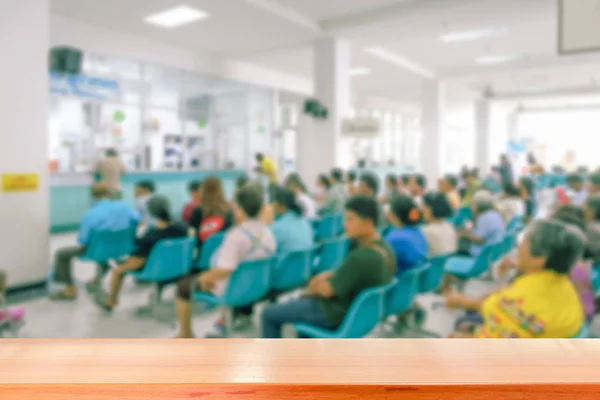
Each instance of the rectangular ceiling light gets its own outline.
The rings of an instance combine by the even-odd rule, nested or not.
[[[493,37],[504,35],[508,33],[507,29],[491,28],[485,28],[487,29],[474,30],[468,31],[456,32],[445,34],[440,37],[441,41],[448,43],[462,42],[469,41],[474,41],[483,39]]]
[[[145,22],[154,25],[166,28],[175,28],[204,19],[208,17],[208,13],[201,10],[196,9],[183,5],[155,14],[151,15],[145,18]]]
[[[435,74],[431,71],[420,65],[412,61],[391,52],[381,47],[372,47],[365,50],[365,51],[370,54],[382,60],[392,64],[409,71],[415,74],[423,77],[427,79],[435,79]]]
[[[524,56],[520,54],[509,54],[507,55],[486,56],[477,58],[475,61],[477,64],[486,65],[503,64],[517,61],[522,60]]]
[[[362,76],[370,74],[370,69],[365,67],[356,67],[350,69],[350,76]]]

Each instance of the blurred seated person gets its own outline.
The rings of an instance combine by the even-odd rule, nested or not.
[[[136,183],[135,190],[135,206],[137,210],[141,216],[141,223],[146,227],[152,223],[147,207],[147,202],[151,199],[155,192],[155,185],[153,181],[149,180],[145,180]]]
[[[193,181],[188,184],[188,192],[191,200],[184,207],[182,211],[181,220],[186,223],[190,223],[193,213],[198,206],[200,206],[201,196],[201,181]]]
[[[584,325],[584,311],[577,291],[569,278],[570,270],[580,258],[583,252],[585,239],[577,229],[555,220],[536,222],[527,234],[518,249],[517,262],[519,275],[512,284],[488,296],[481,305],[482,325],[471,332],[456,332],[451,337],[506,338],[571,338],[577,335]]]
[[[308,195],[306,187],[301,178],[298,174],[294,173],[289,176],[286,181],[286,187],[294,192],[296,199],[302,210],[304,217],[310,220],[313,220],[317,218],[317,208],[315,200],[310,196]]]
[[[317,178],[316,186],[317,188],[315,196],[316,201],[319,207],[320,208],[325,206],[327,202],[327,194],[331,187],[331,182],[329,177],[324,174],[320,174]]]
[[[215,176],[206,178],[201,187],[201,195],[202,203],[194,210],[190,219],[190,226],[197,231],[197,246],[200,251],[205,241],[214,234],[225,231],[233,225],[234,219],[232,208],[225,196],[221,180]]]
[[[587,191],[585,187],[585,182],[584,177],[576,173],[572,173],[574,174],[569,174],[566,178],[567,186],[569,190],[568,195],[569,195],[570,203],[577,206],[583,206],[588,195]]]
[[[438,256],[454,254],[457,252],[458,240],[457,234],[454,226],[449,220],[453,213],[452,207],[446,194],[442,193],[429,193],[424,196],[424,203],[422,209],[424,216],[425,224],[421,229],[427,241],[429,251],[428,258],[432,258]]]
[[[354,300],[366,289],[387,284],[392,281],[395,271],[395,262],[393,252],[380,237],[377,230],[379,207],[373,196],[358,195],[348,199],[345,210],[345,230],[348,237],[356,242],[357,246],[350,251],[338,269],[321,273],[311,280],[307,289],[302,297],[288,302],[268,305],[264,308],[261,318],[262,338],[281,338],[283,325],[294,323],[306,323],[327,329],[336,329],[343,321]]]
[[[600,171],[595,171],[594,173],[589,176],[588,191],[590,196],[591,195],[599,195],[600,193]]]
[[[192,293],[197,290],[220,296],[224,294],[231,275],[240,264],[247,261],[270,258],[276,254],[276,241],[274,235],[267,225],[259,219],[264,203],[264,192],[251,185],[246,185],[236,192],[234,209],[236,225],[226,233],[223,243],[217,253],[214,265],[207,271],[181,279],[178,283],[178,288],[176,304],[177,317],[179,322],[178,338],[189,338],[194,337],[191,323],[192,311]],[[214,324],[218,331],[224,327],[224,319],[222,318]]]
[[[374,174],[370,172],[365,172],[360,176],[359,185],[359,194],[371,197],[376,200],[379,192],[379,184],[380,186],[379,178]],[[379,209],[379,213],[378,214],[380,219],[378,225],[380,227],[386,226],[386,213],[381,205],[378,205]]]
[[[458,184],[457,178],[453,175],[447,174],[440,180],[439,189],[441,193],[445,194],[453,210],[458,210],[461,205],[461,200],[460,195],[457,188]]]
[[[348,196],[353,196],[358,194],[358,187],[356,183],[357,179],[357,177],[356,172],[352,171],[350,171],[346,174],[346,178],[347,192]]]
[[[507,224],[517,217],[521,218],[525,216],[525,202],[522,196],[521,190],[511,182],[504,183],[502,196],[498,203],[498,208]]]
[[[588,197],[584,206],[585,217],[587,222],[586,226],[587,246],[588,258],[596,265],[600,264],[600,195],[593,195]]]
[[[396,261],[396,275],[400,276],[406,271],[422,264],[427,260],[429,250],[426,238],[418,226],[421,222],[421,212],[412,198],[401,195],[391,202],[390,209],[389,218],[393,226],[392,230],[385,236],[385,242],[393,249]]]
[[[388,174],[385,179],[385,193],[378,198],[381,203],[387,203],[392,201],[401,194],[398,187],[398,180],[395,174]]]
[[[142,236],[136,239],[134,250],[127,260],[119,264],[114,266],[111,274],[109,294],[108,299],[96,299],[99,306],[106,311],[110,312],[117,305],[123,279],[128,272],[141,271],[155,246],[161,241],[167,239],[186,238],[188,234],[188,226],[183,223],[175,222],[171,217],[169,200],[164,196],[160,195],[155,195],[147,202],[148,212],[155,222]]]
[[[344,187],[343,178],[344,175],[342,170],[336,168],[332,171],[330,180],[331,184],[327,191],[325,199],[326,199],[325,204],[320,208],[319,213],[321,215],[332,214],[339,214],[343,213],[345,202],[347,198],[346,192],[346,188]]]
[[[274,161],[270,158],[261,153],[257,153],[255,157],[258,164],[258,171],[262,174],[267,177],[270,184],[274,183],[276,184],[278,179],[277,176],[277,166]]]
[[[472,200],[474,196],[477,192],[483,188],[482,184],[479,180],[478,175],[478,169],[468,169],[463,173],[463,178],[465,185],[465,193],[463,197],[463,205],[471,205]]]
[[[92,184],[91,191],[93,205],[84,215],[80,226],[77,245],[60,248],[55,254],[54,261],[54,282],[65,285],[63,290],[50,296],[51,300],[74,300],[78,294],[72,276],[72,264],[73,260],[85,254],[87,248],[90,244],[95,233],[106,231],[118,231],[131,229],[133,236],[135,227],[140,222],[140,216],[138,212],[124,202],[112,199],[113,192],[110,187],[103,183]],[[95,279],[88,283],[88,287],[92,289],[98,284],[100,279],[108,269],[108,265],[100,265],[98,273]]]
[[[280,260],[284,258],[287,254],[294,251],[311,249],[314,244],[312,226],[303,215],[302,210],[296,200],[295,193],[286,188],[279,187],[274,192],[273,206],[276,218],[271,228],[276,241],[277,249],[277,255]]]
[[[412,175],[408,174],[401,174],[399,180],[399,193],[403,195],[408,195],[410,194],[409,189],[410,182],[412,177]]]
[[[506,233],[506,224],[499,212],[494,207],[494,197],[489,191],[481,190],[476,193],[472,200],[472,210],[474,221],[474,230],[468,230],[463,228],[459,231],[459,235],[464,242],[468,243],[468,249],[464,248],[458,249],[462,253],[473,257],[477,257],[482,252],[483,246],[497,243],[503,240]]]
[[[418,207],[421,207],[423,202],[423,196],[425,192],[427,185],[427,180],[425,176],[421,174],[416,174],[411,177],[408,188],[410,196],[411,196]]]
[[[525,204],[525,213],[524,211],[525,222],[527,223],[532,220],[535,216],[536,211],[535,190],[535,184],[532,179],[526,177],[522,177],[519,182],[519,187],[521,194],[521,196]]]

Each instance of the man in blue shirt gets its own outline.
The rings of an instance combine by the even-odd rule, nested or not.
[[[313,231],[310,223],[303,216],[303,211],[296,201],[295,194],[290,189],[278,187],[274,192],[273,202],[276,219],[271,228],[277,243],[277,255],[280,260],[290,252],[294,251],[311,249],[314,244]]]
[[[494,199],[491,193],[482,190],[476,193],[474,197],[472,206],[475,220],[475,226],[473,232],[461,231],[461,236],[472,242],[469,251],[471,256],[476,257],[480,254],[484,245],[489,244],[494,244],[500,242],[504,237],[506,233],[506,225],[500,213],[494,207]]]
[[[120,231],[134,228],[140,220],[140,216],[138,212],[123,202],[111,199],[112,194],[109,186],[103,183],[92,184],[91,193],[94,203],[91,209],[87,211],[82,220],[78,236],[78,245],[59,249],[55,255],[54,282],[66,285],[62,291],[51,295],[52,300],[73,300],[77,295],[71,272],[72,260],[84,254],[90,243],[91,237],[95,232],[110,231]]]

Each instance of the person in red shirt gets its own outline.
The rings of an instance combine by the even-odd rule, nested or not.
[[[189,224],[194,211],[201,203],[201,191],[202,183],[199,181],[193,181],[188,184],[188,192],[191,198],[190,202],[185,205],[182,211],[181,220]]]

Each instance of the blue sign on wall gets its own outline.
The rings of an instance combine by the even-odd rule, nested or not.
[[[50,93],[54,94],[74,96],[91,99],[102,100],[119,91],[119,83],[113,80],[82,75],[74,75],[70,76],[51,73],[49,78],[50,88]]]

